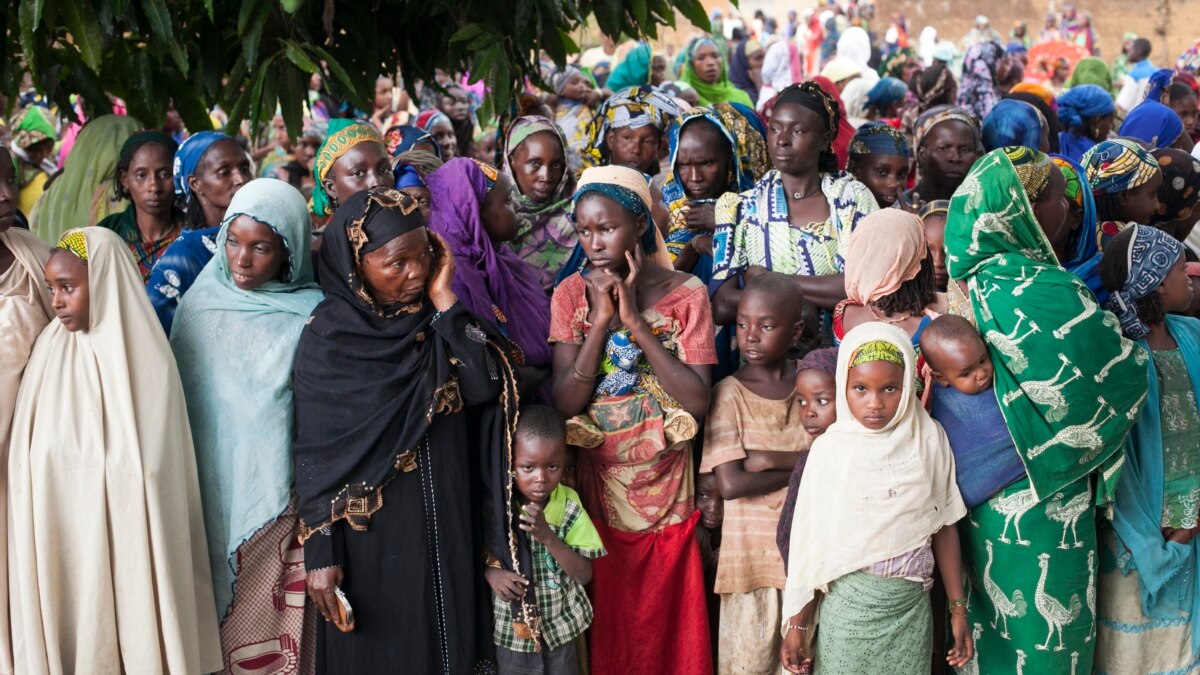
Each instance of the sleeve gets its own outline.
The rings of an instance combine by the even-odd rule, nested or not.
[[[716,466],[730,462],[745,459],[747,455],[743,443],[740,432],[742,417],[738,404],[738,396],[736,385],[727,380],[718,384],[714,391],[712,405],[706,420],[703,452],[699,469],[699,473],[712,473]]]
[[[342,523],[338,521],[331,524],[326,530],[318,531],[303,542],[303,550],[305,571],[309,572],[330,567],[341,566],[345,565],[342,536]]]
[[[180,299],[190,288],[213,255],[213,251],[209,249],[204,240],[207,235],[198,235],[194,237],[181,238],[170,245],[152,269],[146,283],[146,291],[155,312],[166,334],[170,335],[174,317]]]
[[[549,343],[582,344],[585,337],[583,324],[576,319],[579,308],[587,308],[583,277],[576,273],[567,279],[555,289],[551,301],[551,316],[549,336]]]
[[[476,317],[467,310],[460,301],[436,317],[430,326],[449,346],[451,354],[461,362],[456,367],[460,390],[464,403],[471,405],[493,401],[499,395],[500,383],[496,364],[489,353],[486,344],[488,336],[479,326]]]
[[[844,269],[844,260],[849,248],[851,235],[863,217],[880,209],[876,200],[866,185],[850,177],[841,195],[834,202],[839,206],[836,210],[837,224],[837,266],[839,270]]]
[[[787,494],[780,512],[780,518],[777,525],[776,542],[782,556],[786,570],[790,552],[790,541],[798,491],[808,456],[806,451],[797,463],[790,477]]]
[[[577,553],[586,558],[592,559],[604,556],[607,552],[597,530],[589,516],[576,496],[569,498],[571,505],[570,509],[571,521],[568,525],[563,541]]]
[[[739,231],[738,223],[741,217],[743,198],[738,193],[726,193],[718,199],[714,212],[716,227],[713,236],[713,272],[711,280],[716,286],[745,269],[744,250],[736,241]]]
[[[687,284],[696,284],[695,288],[691,288],[683,301],[672,310],[679,323],[678,348],[677,356],[681,362],[690,365],[713,365],[717,363],[714,328],[711,305],[707,292],[693,277]]]

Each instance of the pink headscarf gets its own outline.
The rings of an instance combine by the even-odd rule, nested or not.
[[[928,251],[921,222],[916,215],[900,209],[888,208],[876,211],[863,218],[852,233],[844,265],[845,289],[849,300],[864,306],[896,291],[905,282],[915,278]]]

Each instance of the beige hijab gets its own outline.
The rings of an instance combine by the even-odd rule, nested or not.
[[[812,445],[797,497],[790,547],[791,554],[783,602],[784,625],[812,599],[816,590],[827,591],[830,583],[849,573],[921,547],[927,537],[966,516],[966,510],[955,481],[954,464],[948,440],[940,425],[929,416],[915,396],[915,356],[909,336],[897,327],[873,321],[850,330],[839,349],[837,371],[837,421]],[[905,390],[895,417],[883,430],[867,430],[849,411],[846,393],[850,360],[859,347],[871,341],[884,341],[897,348],[903,356]]]
[[[25,675],[57,673],[201,673],[219,670],[222,664],[194,455],[182,388],[173,356],[149,303],[133,259],[119,235],[102,228],[89,227],[63,235],[82,239],[87,258],[91,317],[89,330],[71,333],[55,318],[38,339],[20,385],[8,458],[10,608],[16,671]]]
[[[48,247],[28,231],[13,227],[0,233],[0,244],[15,255],[15,263],[0,276],[0,453],[8,447],[9,429],[22,375],[36,339],[50,319],[54,316],[44,282],[43,268],[49,253]],[[13,673],[8,613],[0,610],[0,674]],[[7,541],[7,504],[5,500],[7,474],[0,471],[0,541]],[[8,606],[7,567],[7,550],[0,546],[0,609]]]

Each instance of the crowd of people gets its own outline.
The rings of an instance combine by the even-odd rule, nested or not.
[[[925,34],[913,48],[902,16],[877,35],[867,8],[830,2],[802,17],[741,23],[718,13],[678,51],[608,40],[565,65],[545,61],[496,121],[477,119],[483,86],[449,70],[413,89],[381,75],[372,111],[356,110],[314,76],[299,139],[279,119],[235,134],[136,121],[121,110],[73,122],[32,91],[23,94],[0,147],[0,486],[0,672],[23,673],[778,673],[1185,673],[1200,665],[1200,277],[1197,43],[1168,67],[1155,68],[1150,41],[1133,37],[1118,63],[1103,61],[1088,16],[1070,7],[1047,19],[1042,40],[1067,40],[1094,55],[1027,78],[1028,30],[1018,25],[1006,43],[981,16],[960,49]],[[213,129],[239,127],[214,108]]]

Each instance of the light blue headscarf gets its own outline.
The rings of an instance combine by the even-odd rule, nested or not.
[[[291,384],[292,365],[300,333],[323,294],[315,284],[310,249],[310,221],[305,200],[297,189],[272,177],[249,182],[234,195],[217,238],[217,253],[181,302],[175,316],[171,339],[186,397],[195,447],[218,617],[223,618],[233,598],[237,549],[260,529],[277,519],[288,507],[293,479],[293,410]],[[249,292],[235,286],[224,251],[230,223],[243,214],[271,227],[282,239],[288,251],[282,281],[270,281]]]
[[[1125,575],[1131,569],[1137,569],[1142,609],[1146,616],[1155,620],[1176,620],[1187,613],[1191,615],[1191,641],[1193,657],[1200,648],[1200,595],[1196,588],[1200,573],[1200,537],[1185,545],[1165,540],[1160,527],[1164,494],[1164,474],[1159,381],[1153,359],[1146,366],[1149,384],[1145,406],[1127,441],[1126,461],[1118,482],[1114,504],[1113,527],[1128,553],[1119,545],[1115,552],[1120,570]],[[1200,401],[1200,320],[1168,314],[1166,318],[1167,329],[1178,345],[1184,359],[1196,399]],[[1141,341],[1141,349],[1149,349],[1146,341]]]

